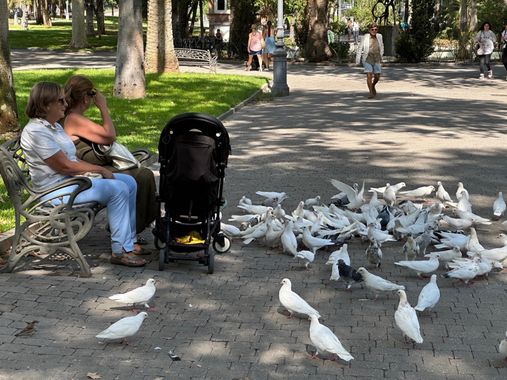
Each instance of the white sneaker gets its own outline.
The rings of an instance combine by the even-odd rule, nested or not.
[[[492,70],[488,71],[488,73],[487,77],[490,79],[492,79],[493,75],[492,76],[492,71],[490,71]]]
[[[480,80],[484,80],[484,75],[482,72],[479,77]]]

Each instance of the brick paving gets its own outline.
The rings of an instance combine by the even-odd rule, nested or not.
[[[205,267],[193,262],[171,263],[160,273],[156,251],[146,269],[116,267],[108,264],[109,242],[102,222],[80,244],[93,266],[93,277],[85,279],[70,275],[33,271],[0,275],[0,379],[85,379],[88,373],[97,373],[103,379],[506,379],[507,367],[496,349],[507,328],[507,274],[498,272],[468,287],[439,277],[441,300],[434,312],[419,316],[424,344],[405,344],[393,320],[399,298],[394,294],[382,294],[375,300],[370,292],[356,284],[348,292],[341,282],[329,281],[330,267],[324,265],[328,253],[319,252],[309,272],[292,258],[254,242],[246,247],[236,240],[228,254],[217,256],[215,274],[207,275]],[[359,68],[300,66],[290,67],[289,84],[292,96],[245,107],[226,121],[233,149],[226,181],[226,196],[230,205],[224,211],[225,217],[240,212],[234,206],[244,193],[255,199],[255,190],[286,191],[290,197],[283,203],[287,211],[294,209],[298,201],[319,194],[327,201],[335,192],[328,178],[378,185],[403,180],[411,188],[443,181],[451,195],[460,179],[470,191],[475,212],[488,217],[495,194],[507,183],[503,159],[506,152],[504,124],[506,119],[505,80],[478,82],[475,67],[386,66],[378,100],[367,100],[364,79]],[[290,277],[294,289],[322,313],[323,323],[332,329],[355,358],[349,363],[310,359],[309,320],[296,318],[288,319],[279,312],[278,291],[283,277]],[[155,307],[129,345],[98,343],[94,336],[117,319],[129,315],[128,311],[112,309],[118,305],[106,297],[141,285],[150,277],[156,278],[158,289],[151,306]],[[402,243],[385,243],[383,265],[377,273],[407,286],[408,300],[415,305],[419,291],[427,281],[391,264],[402,256]],[[349,245],[353,266],[367,265],[364,253],[367,244],[356,240]],[[499,229],[497,222],[490,228],[479,228],[480,241],[487,246],[499,245],[494,238]],[[17,338],[14,334],[34,319],[39,321],[34,335]],[[173,362],[167,353],[172,349],[182,360]],[[503,68],[497,66],[494,73],[503,77]]]

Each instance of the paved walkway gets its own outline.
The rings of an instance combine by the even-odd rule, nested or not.
[[[110,266],[107,234],[100,225],[80,244],[94,266],[92,279],[83,279],[65,275],[49,276],[37,271],[0,275],[0,379],[85,379],[88,372],[95,372],[103,379],[382,379],[506,379],[507,367],[497,351],[498,343],[505,333],[507,309],[507,274],[495,274],[468,287],[439,278],[443,298],[433,314],[420,317],[424,343],[414,348],[404,343],[393,317],[398,301],[397,295],[384,295],[374,301],[360,285],[344,291],[342,283],[329,282],[330,268],[324,265],[327,254],[318,254],[311,271],[305,271],[289,257],[255,243],[245,247],[236,240],[230,252],[217,258],[215,275],[205,275],[205,268],[195,263],[169,264],[164,272],[157,272],[157,254],[145,270]],[[505,190],[506,178],[504,159],[507,154],[505,124],[507,112],[505,97],[507,82],[498,79],[479,82],[476,67],[386,66],[377,100],[367,100],[363,75],[358,68],[302,66],[290,66],[290,97],[248,105],[226,121],[233,149],[225,185],[229,206],[224,212],[226,218],[239,210],[233,207],[244,193],[255,199],[255,190],[286,191],[290,197],[284,203],[286,210],[292,210],[300,200],[319,194],[327,201],[335,192],[328,178],[376,185],[404,180],[409,188],[443,181],[451,193],[459,180],[464,182],[471,194],[475,212],[488,217],[495,192]],[[302,319],[287,319],[278,312],[279,281],[285,277],[291,278],[294,289],[319,310],[326,325],[333,329],[355,358],[350,364],[308,359],[307,355],[309,321]],[[99,344],[94,337],[99,331],[129,312],[110,309],[116,305],[106,296],[138,286],[151,277],[157,278],[158,290],[153,302],[154,310],[128,346]],[[401,257],[401,243],[385,244],[385,259],[380,274],[407,285],[409,300],[413,304],[425,282],[393,266],[392,262]],[[365,244],[354,240],[348,248],[355,266],[365,265]],[[485,246],[494,246],[498,223],[489,229],[481,228],[478,235]],[[34,319],[39,321],[35,335],[15,338],[14,333]],[[169,349],[180,355],[181,361],[170,360]],[[504,69],[497,65],[495,75],[504,77]]]

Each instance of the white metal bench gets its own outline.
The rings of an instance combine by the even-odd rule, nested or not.
[[[208,67],[210,71],[216,73],[217,63],[217,57],[211,55],[210,51],[206,50],[186,48],[175,48],[175,53],[177,58],[180,65],[195,66]]]

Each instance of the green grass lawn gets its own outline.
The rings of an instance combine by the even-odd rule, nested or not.
[[[51,27],[29,23],[29,30],[23,30],[20,25],[14,24],[12,19],[9,19],[9,45],[11,49],[22,49],[35,47],[52,50],[70,50],[69,45],[72,35],[72,22],[60,19],[54,20]],[[94,36],[88,36],[87,39],[90,50],[116,50],[117,38],[118,21],[117,17],[106,17],[105,23],[106,25],[106,34],[100,37]]]
[[[68,77],[73,74],[87,75],[99,90],[106,95],[110,112],[118,134],[118,141],[132,149],[144,147],[153,152],[157,151],[159,136],[166,123],[175,115],[186,112],[202,112],[217,116],[244,100],[266,83],[266,79],[258,77],[211,74],[147,74],[147,95],[145,99],[133,100],[118,99],[111,96],[114,80],[114,69],[91,70],[77,69],[59,70],[14,71],[14,80],[21,126],[26,124],[27,118],[24,114],[29,92],[34,83],[41,81],[53,81],[63,85]],[[0,233],[14,227],[13,209],[0,179]],[[100,122],[100,115],[97,109],[94,107],[87,112],[89,117]]]

